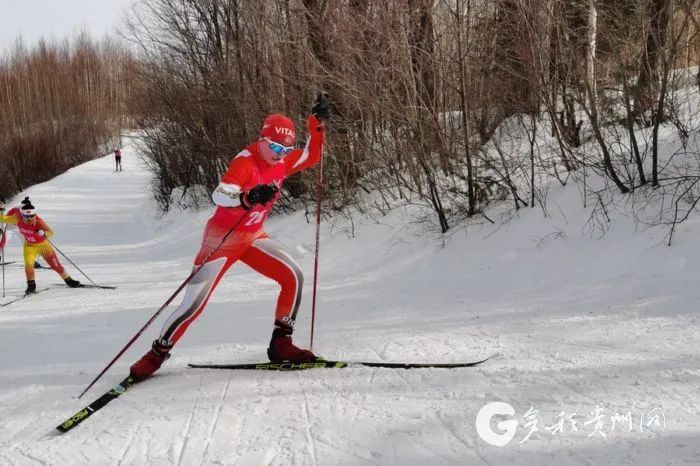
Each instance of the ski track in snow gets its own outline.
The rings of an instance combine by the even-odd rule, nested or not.
[[[672,248],[656,247],[663,232],[652,229],[637,233],[631,221],[622,217],[602,239],[592,239],[580,230],[590,213],[581,207],[575,185],[549,193],[568,215],[566,219],[525,210],[510,224],[480,227],[440,240],[433,236],[418,238],[403,212],[395,212],[377,222],[355,219],[355,239],[345,234],[341,219],[323,225],[315,351],[330,359],[412,362],[459,362],[496,354],[490,361],[476,368],[403,370],[355,368],[283,373],[234,372],[186,368],[189,362],[249,362],[265,360],[277,287],[239,264],[224,278],[207,307],[154,378],[136,386],[68,434],[47,437],[46,432],[121,380],[132,362],[149,348],[168,314],[168,310],[81,401],[74,398],[188,275],[209,210],[158,215],[150,194],[150,176],[132,148],[124,148],[124,173],[112,173],[112,156],[90,162],[16,196],[30,195],[40,214],[56,231],[55,244],[98,283],[118,285],[117,290],[55,288],[0,309],[0,465],[251,465],[636,464],[700,464],[700,366],[697,312],[700,221],[684,223]],[[664,432],[609,432],[607,438],[591,437],[583,425],[597,405],[612,413],[663,408],[667,424]],[[311,279],[315,228],[299,213],[269,221],[267,232],[283,243]],[[519,424],[516,436],[506,447],[493,447],[479,438],[474,424],[478,410],[490,401],[506,401],[515,408]],[[559,412],[578,413],[580,430],[555,436],[545,430]],[[308,279],[295,337],[300,344],[308,343],[311,293]],[[21,266],[6,266],[6,300],[23,292],[25,283]],[[526,443],[525,414],[530,407],[539,410],[539,428]],[[54,271],[37,271],[39,287],[61,283]],[[17,238],[6,247],[7,260],[23,261]],[[61,258],[75,279],[81,275]]]

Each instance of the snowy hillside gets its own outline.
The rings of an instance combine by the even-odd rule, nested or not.
[[[456,362],[497,355],[479,368],[402,370],[360,368],[282,373],[232,372],[188,369],[189,362],[254,362],[264,360],[272,324],[277,285],[237,264],[223,280],[202,316],[193,324],[157,377],[137,386],[72,431],[56,438],[45,434],[125,376],[129,365],[147,349],[167,316],[168,310],[82,400],[74,398],[187,277],[209,211],[175,213],[159,219],[150,196],[148,174],[129,146],[124,151],[124,172],[115,175],[111,156],[95,160],[25,192],[56,233],[55,244],[98,283],[119,285],[117,290],[55,288],[0,309],[0,464],[162,465],[235,464],[295,465],[366,464],[700,464],[700,361],[697,305],[700,301],[698,219],[682,225],[672,248],[663,247],[664,230],[638,231],[630,219],[617,218],[606,235],[598,239],[582,231],[590,212],[582,207],[576,186],[551,190],[552,217],[544,219],[540,210],[525,210],[509,223],[460,231],[445,239],[418,237],[424,231],[409,222],[409,212],[398,211],[375,222],[355,219],[353,239],[342,220],[323,226],[318,314],[314,351],[330,359],[413,362]],[[296,341],[308,345],[315,227],[300,214],[269,220],[267,231],[284,244],[306,272],[306,291],[297,326]],[[509,403],[516,414],[491,421],[518,419],[515,437],[503,448],[484,442],[474,425],[480,408],[493,401]],[[25,286],[20,244],[16,239],[7,246],[6,294],[21,295]],[[37,271],[38,288],[61,283],[54,271]],[[74,278],[85,279],[61,257]],[[556,421],[573,416],[559,431]]]

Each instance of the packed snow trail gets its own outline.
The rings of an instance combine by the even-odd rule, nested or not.
[[[210,209],[159,216],[150,195],[150,176],[131,147],[124,148],[124,172],[114,174],[112,156],[92,161],[16,196],[30,195],[38,211],[57,233],[53,241],[97,283],[119,285],[117,290],[56,288],[0,309],[0,464],[170,465],[217,464],[520,464],[700,464],[700,369],[697,314],[700,223],[695,219],[683,225],[672,248],[658,246],[664,232],[652,229],[637,233],[631,220],[617,217],[608,234],[597,240],[581,230],[590,212],[582,208],[576,186],[553,189],[549,198],[567,212],[544,219],[540,210],[526,209],[510,223],[455,232],[444,241],[410,222],[413,211],[397,211],[376,221],[356,218],[353,226],[341,220],[324,222],[315,351],[330,359],[411,362],[458,362],[498,353],[497,357],[480,366],[463,370],[422,369],[407,371],[368,368],[292,372],[250,372],[191,369],[186,364],[263,362],[272,324],[277,285],[237,264],[221,283],[208,306],[155,377],[136,386],[74,430],[57,438],[45,436],[52,428],[126,376],[129,365],[149,347],[168,310],[81,401],[75,397],[188,275]],[[269,220],[267,231],[286,246],[311,280],[314,227],[301,213]],[[475,429],[478,410],[493,400],[513,405],[519,425],[514,439],[502,448],[485,443]],[[25,286],[20,245],[16,240],[7,247],[6,287],[8,295],[22,294]],[[309,341],[310,289],[307,285],[295,336],[301,344]],[[640,430],[640,417],[657,408],[664,410],[665,431]],[[566,423],[562,433],[548,431],[560,412],[577,413],[577,433]],[[611,415],[631,413],[634,429],[611,428]],[[57,275],[49,270],[38,270],[38,287],[60,283]],[[590,422],[597,407],[604,409],[604,439]],[[80,275],[63,261],[77,280]]]

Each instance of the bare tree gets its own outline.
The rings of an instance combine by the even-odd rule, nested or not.
[[[347,213],[346,208],[387,210],[406,202],[425,205],[443,233],[460,220],[481,215],[490,201],[509,198],[514,206],[545,204],[546,185],[552,180],[565,184],[574,170],[601,173],[619,192],[628,193],[650,181],[664,184],[664,167],[653,154],[659,138],[653,136],[666,117],[685,134],[674,77],[682,53],[687,67],[696,57],[687,51],[698,44],[689,27],[697,25],[698,0],[623,0],[614,3],[589,0],[409,0],[405,2],[375,2],[368,0],[153,0],[143,4],[141,14],[133,16],[130,38],[139,49],[132,113],[138,127],[144,127],[147,159],[157,176],[156,191],[163,208],[176,201],[186,205],[205,201],[233,153],[255,138],[264,115],[277,111],[289,114],[301,128],[313,94],[323,87],[333,98],[333,118],[328,126],[324,210]],[[313,174],[303,174],[288,181],[284,209],[307,204],[313,191]],[[642,114],[652,123],[645,128]]]

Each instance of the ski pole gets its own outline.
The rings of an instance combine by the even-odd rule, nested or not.
[[[6,239],[5,236],[7,227],[3,226],[1,235],[2,247],[0,253],[0,261],[2,261],[2,280],[3,298],[6,296],[5,291],[5,258],[4,254],[5,244]]]
[[[316,305],[317,286],[320,242],[321,202],[322,186],[323,174],[323,165],[324,157],[322,152],[319,164],[317,189],[316,222],[315,256],[314,267],[314,273],[312,299],[312,314],[310,338],[310,349],[313,349],[314,331],[315,325]]]
[[[88,276],[73,262],[52,242],[47,238],[46,237],[46,241],[57,251],[71,264],[95,286],[99,286]]]
[[[177,289],[146,323],[131,339],[126,345],[82,392],[78,397],[79,400],[111,367],[143,333],[161,313],[189,283],[207,262],[212,255],[220,249],[230,234],[234,232],[242,222],[248,216],[247,212],[225,235],[218,246],[209,253],[198,267],[194,268],[190,274]]]
[[[2,262],[2,280],[3,298],[7,297],[6,296],[5,289],[5,259],[4,252],[6,241],[5,235],[7,230],[7,223],[2,228],[2,232],[0,236],[0,240],[2,243],[2,247],[0,253],[0,259]],[[0,214],[4,216],[5,210],[5,199],[0,197],[0,203],[1,205],[0,210]]]

